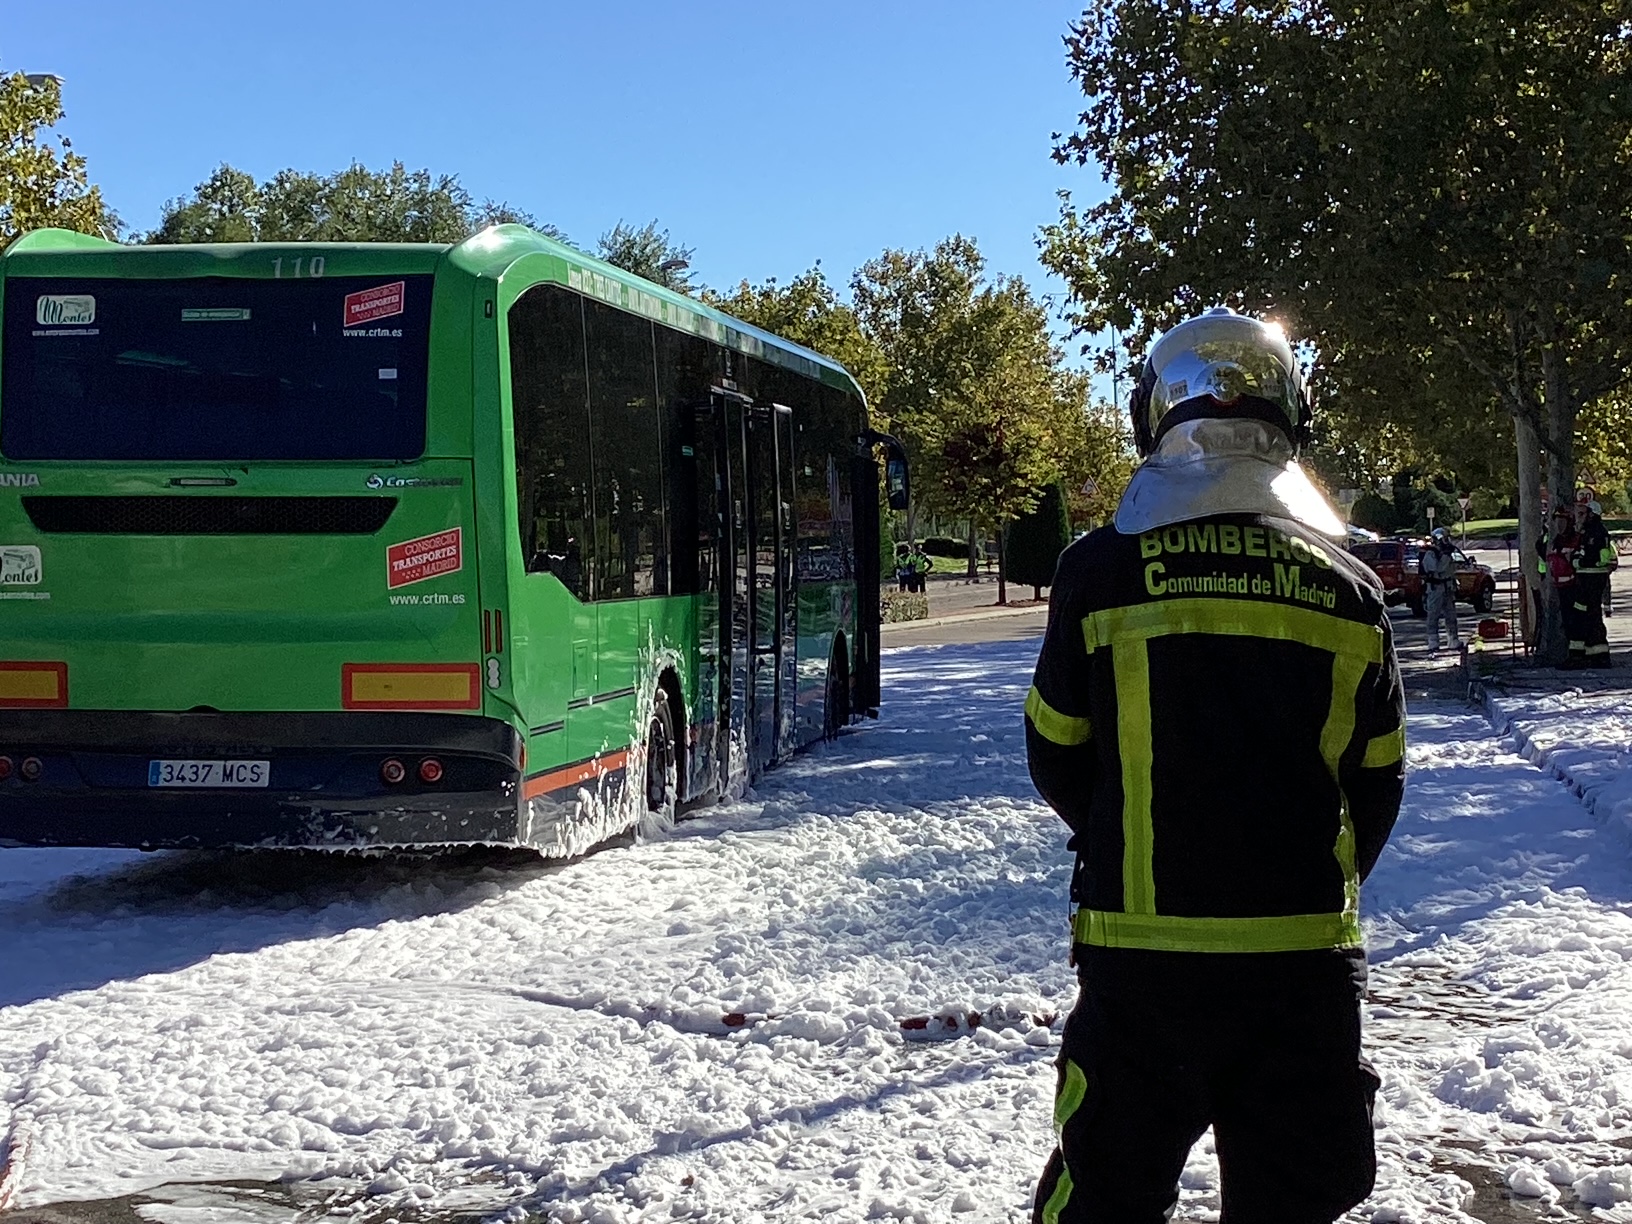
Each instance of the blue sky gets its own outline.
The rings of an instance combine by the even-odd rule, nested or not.
[[[0,70],[52,71],[65,78],[66,131],[121,217],[139,230],[153,226],[166,199],[189,190],[223,160],[262,177],[286,166],[327,172],[357,160],[376,168],[394,160],[458,175],[475,196],[504,199],[560,226],[582,246],[619,220],[657,220],[696,252],[693,270],[709,285],[796,275],[819,259],[835,282],[887,246],[923,247],[956,230],[977,237],[993,271],[1019,273],[1046,291],[1033,243],[1037,227],[1055,214],[1054,191],[1067,186],[1083,200],[1101,194],[1096,173],[1052,164],[1050,132],[1070,127],[1082,101],[1065,70],[1060,37],[1081,6],[1056,0],[833,0],[821,5],[710,0],[695,4],[634,0],[488,5],[290,0],[267,6],[179,0],[140,6],[85,0],[71,10],[10,0],[0,32]]]

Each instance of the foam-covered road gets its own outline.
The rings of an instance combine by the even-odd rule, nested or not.
[[[749,800],[703,813],[660,840],[614,848],[564,867],[490,855],[424,862],[317,856],[0,851],[0,1123],[14,1156],[10,1182],[20,1206],[117,1197],[175,1182],[284,1179],[292,1196],[374,1216],[445,1218],[454,1210],[566,1221],[868,1219],[1021,1221],[1048,1145],[1057,1024],[1075,989],[1065,958],[1067,862],[1063,830],[1030,789],[1019,722],[1035,641],[888,651],[886,718],[779,768]],[[1632,1170],[1622,1146],[1632,1129],[1632,862],[1620,834],[1601,828],[1567,789],[1500,743],[1482,714],[1447,705],[1413,712],[1407,812],[1365,898],[1375,964],[1368,1039],[1385,1083],[1379,1111],[1380,1191],[1355,1219],[1464,1221],[1499,1187],[1631,1214]],[[1202,1147],[1186,1172],[1183,1219],[1216,1216],[1216,1164]],[[248,1218],[295,1219],[281,1193],[235,1204]]]

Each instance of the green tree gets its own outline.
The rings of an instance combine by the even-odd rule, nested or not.
[[[974,242],[957,234],[928,251],[887,251],[855,272],[851,286],[856,316],[884,357],[885,380],[875,408],[877,416],[904,439],[914,464],[916,496],[937,510],[971,522],[969,573],[975,568],[975,523],[990,528],[1000,539],[1010,520],[1034,506],[1038,489],[1058,474],[1057,374],[1062,356],[1051,336],[1046,310],[1020,278],[985,279],[985,263]],[[1004,559],[999,547],[999,602],[1006,598]]]
[[[1070,522],[1088,526],[1110,519],[1137,464],[1129,422],[1122,410],[1109,403],[1092,399],[1090,374],[1085,370],[1061,367],[1056,368],[1051,433],[1055,459],[1066,494]]]
[[[1006,547],[1008,574],[1015,582],[1033,586],[1033,599],[1041,599],[1041,587],[1051,586],[1060,555],[1071,541],[1066,490],[1062,482],[1056,481],[1044,487],[1034,508],[1016,518],[1009,529]]]
[[[942,402],[934,415],[919,418],[913,428],[922,455],[937,456],[931,470],[938,483],[937,495],[952,514],[989,527],[998,540],[998,605],[1006,604],[1007,560],[1004,542],[1011,522],[1036,506],[1040,489],[1057,476],[1047,413],[1050,391],[1047,369],[1040,371],[1019,357],[1010,356]]]
[[[223,163],[189,195],[165,203],[159,226],[144,237],[149,243],[346,241],[459,242],[491,224],[518,222],[565,241],[560,231],[507,204],[490,200],[477,202],[453,175],[434,176],[426,169],[410,171],[399,161],[386,170],[375,171],[356,163],[328,176],[286,168],[260,184],[250,174]]]
[[[756,286],[742,280],[729,294],[703,289],[702,301],[739,319],[802,345],[843,365],[858,380],[872,407],[879,403],[888,375],[881,348],[863,331],[854,309],[841,301],[818,264],[782,286],[774,277]]]
[[[1340,353],[1449,370],[1501,404],[1513,423],[1522,516],[1536,522],[1542,466],[1557,497],[1574,485],[1577,414],[1626,383],[1632,360],[1632,171],[1632,92],[1625,87],[1632,56],[1624,5],[1568,0],[1540,8],[1523,0],[1445,6],[1400,0],[1343,6],[1327,0],[1095,0],[1066,40],[1072,70],[1090,100],[1076,131],[1058,143],[1056,157],[1103,165],[1115,188],[1107,201],[1081,214],[1066,200],[1059,221],[1043,234],[1044,259],[1072,285],[1076,324],[1094,330],[1113,323],[1139,337],[1220,299],[1285,319],[1295,335],[1317,338],[1323,362]],[[1560,647],[1554,594],[1548,589],[1548,647]],[[1521,572],[1534,575],[1533,536],[1526,532]]]
[[[121,224],[105,204],[98,188],[88,182],[85,159],[74,152],[67,136],[51,132],[64,116],[59,81],[49,76],[30,78],[21,73],[0,77],[0,250],[24,232],[39,228],[58,227],[110,238],[117,236]]]
[[[694,294],[696,287],[689,266],[695,249],[681,246],[671,239],[668,231],[659,229],[656,219],[638,228],[621,221],[599,237],[596,254],[603,260],[647,280],[683,294]]]

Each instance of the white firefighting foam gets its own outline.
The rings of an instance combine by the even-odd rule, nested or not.
[[[1057,1026],[1075,991],[1065,959],[1067,860],[1063,828],[1030,791],[1019,718],[1036,642],[890,652],[884,717],[769,774],[755,792],[656,837],[564,864],[527,853],[476,852],[417,861],[378,856],[0,850],[0,1137],[28,1155],[13,1180],[22,1206],[202,1179],[291,1178],[277,1193],[409,1219],[459,1210],[534,1212],[560,1221],[861,1219],[1021,1221],[1049,1144]],[[1528,738],[1597,778],[1597,814],[1496,736],[1481,712],[1429,706],[1411,718],[1407,809],[1364,898],[1374,963],[1367,1042],[1384,1082],[1378,1113],[1379,1191],[1353,1220],[1465,1222],[1476,1184],[1632,1220],[1632,859],[1613,796],[1630,794],[1624,752],[1632,715],[1611,699],[1582,699],[1564,710],[1542,701],[1505,707]],[[1204,1143],[1186,1168],[1181,1219],[1217,1217],[1217,1167]],[[200,1218],[198,1204],[140,1209],[153,1220]],[[271,1192],[232,1209],[280,1220]]]

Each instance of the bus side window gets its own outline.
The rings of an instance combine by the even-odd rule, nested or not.
[[[717,423],[709,408],[711,392],[722,376],[722,354],[720,348],[701,338],[658,325],[655,330],[657,345],[657,384],[666,460],[664,479],[670,594],[685,594],[715,590],[715,541],[718,528],[715,456]]]
[[[588,544],[593,505],[590,437],[581,298],[562,287],[543,285],[528,291],[510,309],[508,323],[521,550],[529,573],[552,573],[579,599],[589,599],[594,592]]]
[[[594,468],[596,599],[608,599],[666,593],[666,536],[662,471],[663,449],[656,400],[657,380],[652,322],[586,298],[585,309]]]

